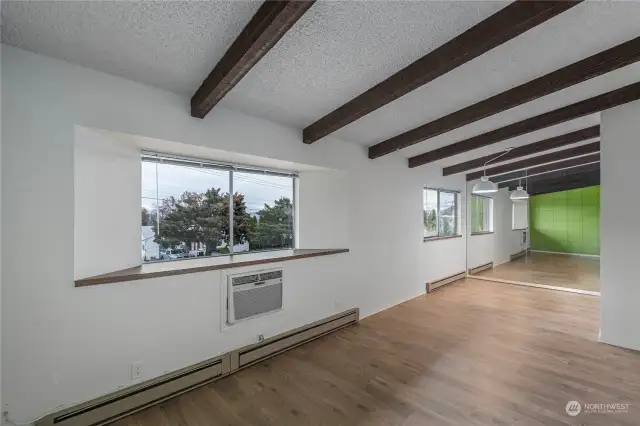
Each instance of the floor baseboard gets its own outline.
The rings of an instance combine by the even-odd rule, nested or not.
[[[497,278],[477,276],[467,277],[471,279],[476,279],[486,281],[498,282],[508,284],[524,286],[545,289],[580,294],[594,296],[600,296],[600,292],[591,291],[587,290],[575,289],[539,284],[530,283],[526,282],[509,280]]]
[[[600,258],[600,255],[594,255],[575,253],[555,252],[552,251],[534,250],[532,248],[531,252],[543,253],[552,254],[562,255],[571,256],[587,257],[594,258]]]

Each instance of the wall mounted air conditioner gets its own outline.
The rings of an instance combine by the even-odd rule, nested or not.
[[[282,309],[283,291],[283,271],[281,267],[277,269],[263,270],[230,275],[227,276],[227,324],[233,324],[237,322]]]

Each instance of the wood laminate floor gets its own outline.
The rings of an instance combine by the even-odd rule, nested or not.
[[[526,257],[522,257],[515,260],[481,272],[475,275],[487,278],[494,278],[560,287],[565,288],[600,292],[600,262],[599,258],[586,257],[534,252],[530,252]]]
[[[313,425],[409,426],[428,425],[462,426],[467,425],[571,425],[636,426],[640,424],[640,353],[598,343],[599,298],[584,295],[467,279],[363,319],[360,323],[309,343],[213,383],[116,422],[114,426]],[[629,403],[627,413],[581,413],[574,418],[566,414],[565,407],[570,399],[585,403]]]

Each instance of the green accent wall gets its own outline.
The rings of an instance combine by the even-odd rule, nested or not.
[[[600,255],[600,185],[589,187],[534,196],[530,197],[530,217],[531,249],[536,250],[595,255]]]

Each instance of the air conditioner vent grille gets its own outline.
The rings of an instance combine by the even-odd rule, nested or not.
[[[259,274],[260,278],[260,281],[282,278],[283,275],[282,270],[275,270],[277,271],[272,271]]]
[[[257,271],[228,276],[228,286],[227,295],[229,302],[227,306],[227,324],[231,325],[238,321],[245,320],[253,317],[282,309],[283,305],[283,269],[276,269]]]
[[[261,274],[250,274],[252,275],[248,275],[233,277],[232,281],[232,285],[234,286],[238,286],[248,284],[252,284],[256,283],[260,280],[259,275]]]
[[[252,317],[263,313],[282,308],[282,283],[273,286],[265,287],[257,287],[239,292],[235,292],[234,296],[234,312],[236,321]]]

